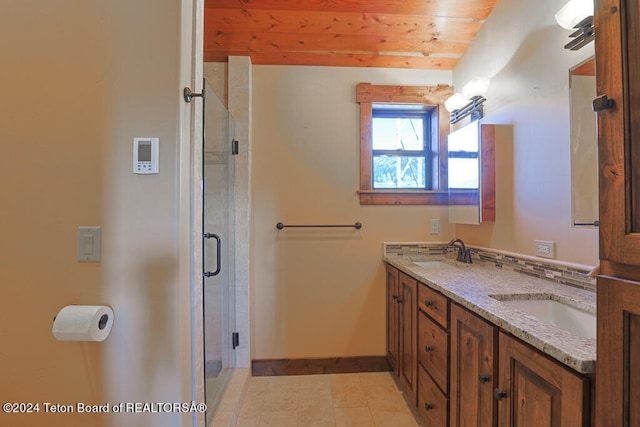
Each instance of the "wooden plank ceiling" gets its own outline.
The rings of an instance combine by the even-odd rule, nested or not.
[[[225,62],[230,55],[250,56],[253,64],[415,68],[451,70],[465,51],[492,10],[497,0],[205,0],[204,61],[209,62]]]

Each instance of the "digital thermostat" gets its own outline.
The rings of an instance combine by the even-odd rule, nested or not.
[[[159,155],[159,138],[134,138],[133,155],[133,173],[138,174],[157,174],[159,171],[159,163],[158,159]]]

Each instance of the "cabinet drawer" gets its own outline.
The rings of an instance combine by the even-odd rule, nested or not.
[[[424,417],[427,426],[449,426],[448,417],[449,410],[448,405],[449,401],[446,397],[429,376],[422,368],[418,368],[418,409]]]
[[[449,300],[443,295],[438,292],[433,290],[420,282],[419,286],[418,295],[419,308],[426,313],[443,327],[443,328],[448,329],[449,310]]]
[[[448,393],[448,381],[449,359],[448,355],[449,343],[449,334],[436,323],[420,311],[418,323],[418,359],[420,363],[433,378],[439,387],[446,393]]]

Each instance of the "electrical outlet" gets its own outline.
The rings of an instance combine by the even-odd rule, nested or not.
[[[534,255],[541,257],[555,259],[555,242],[551,241],[535,240],[534,243]]]
[[[430,234],[435,235],[439,234],[440,230],[440,226],[439,219],[431,219],[430,222]]]

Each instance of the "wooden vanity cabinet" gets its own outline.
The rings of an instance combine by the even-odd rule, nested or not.
[[[574,427],[586,427],[590,424],[589,410],[589,390],[587,378],[583,377],[516,339],[500,331],[499,336],[499,361],[498,384],[493,393],[498,401],[498,426],[538,427],[543,426]]]
[[[494,396],[494,390],[496,386],[497,358],[498,328],[471,312],[456,304],[451,304],[451,409],[450,414],[451,426],[465,426],[490,427],[496,425],[497,417],[497,401]]]
[[[471,426],[475,427],[494,426],[538,427],[542,426],[583,427],[590,425],[590,391],[588,379],[507,333],[464,307],[451,302],[448,298],[387,264],[387,355],[396,372],[408,399],[423,416],[427,426]],[[629,374],[628,397],[634,401],[640,398],[640,317],[640,310],[626,317],[627,327],[624,331],[612,330],[608,343],[614,346],[611,356],[618,363],[626,363]],[[620,340],[615,344],[613,338],[624,332],[629,339],[628,358],[622,359],[622,348],[626,345]],[[640,416],[640,411],[632,405],[627,405],[633,416]],[[636,294],[628,297],[640,299],[640,286],[632,288]],[[606,422],[598,425],[625,425]],[[613,382],[623,380],[619,375]],[[621,311],[626,307],[615,307]]]

